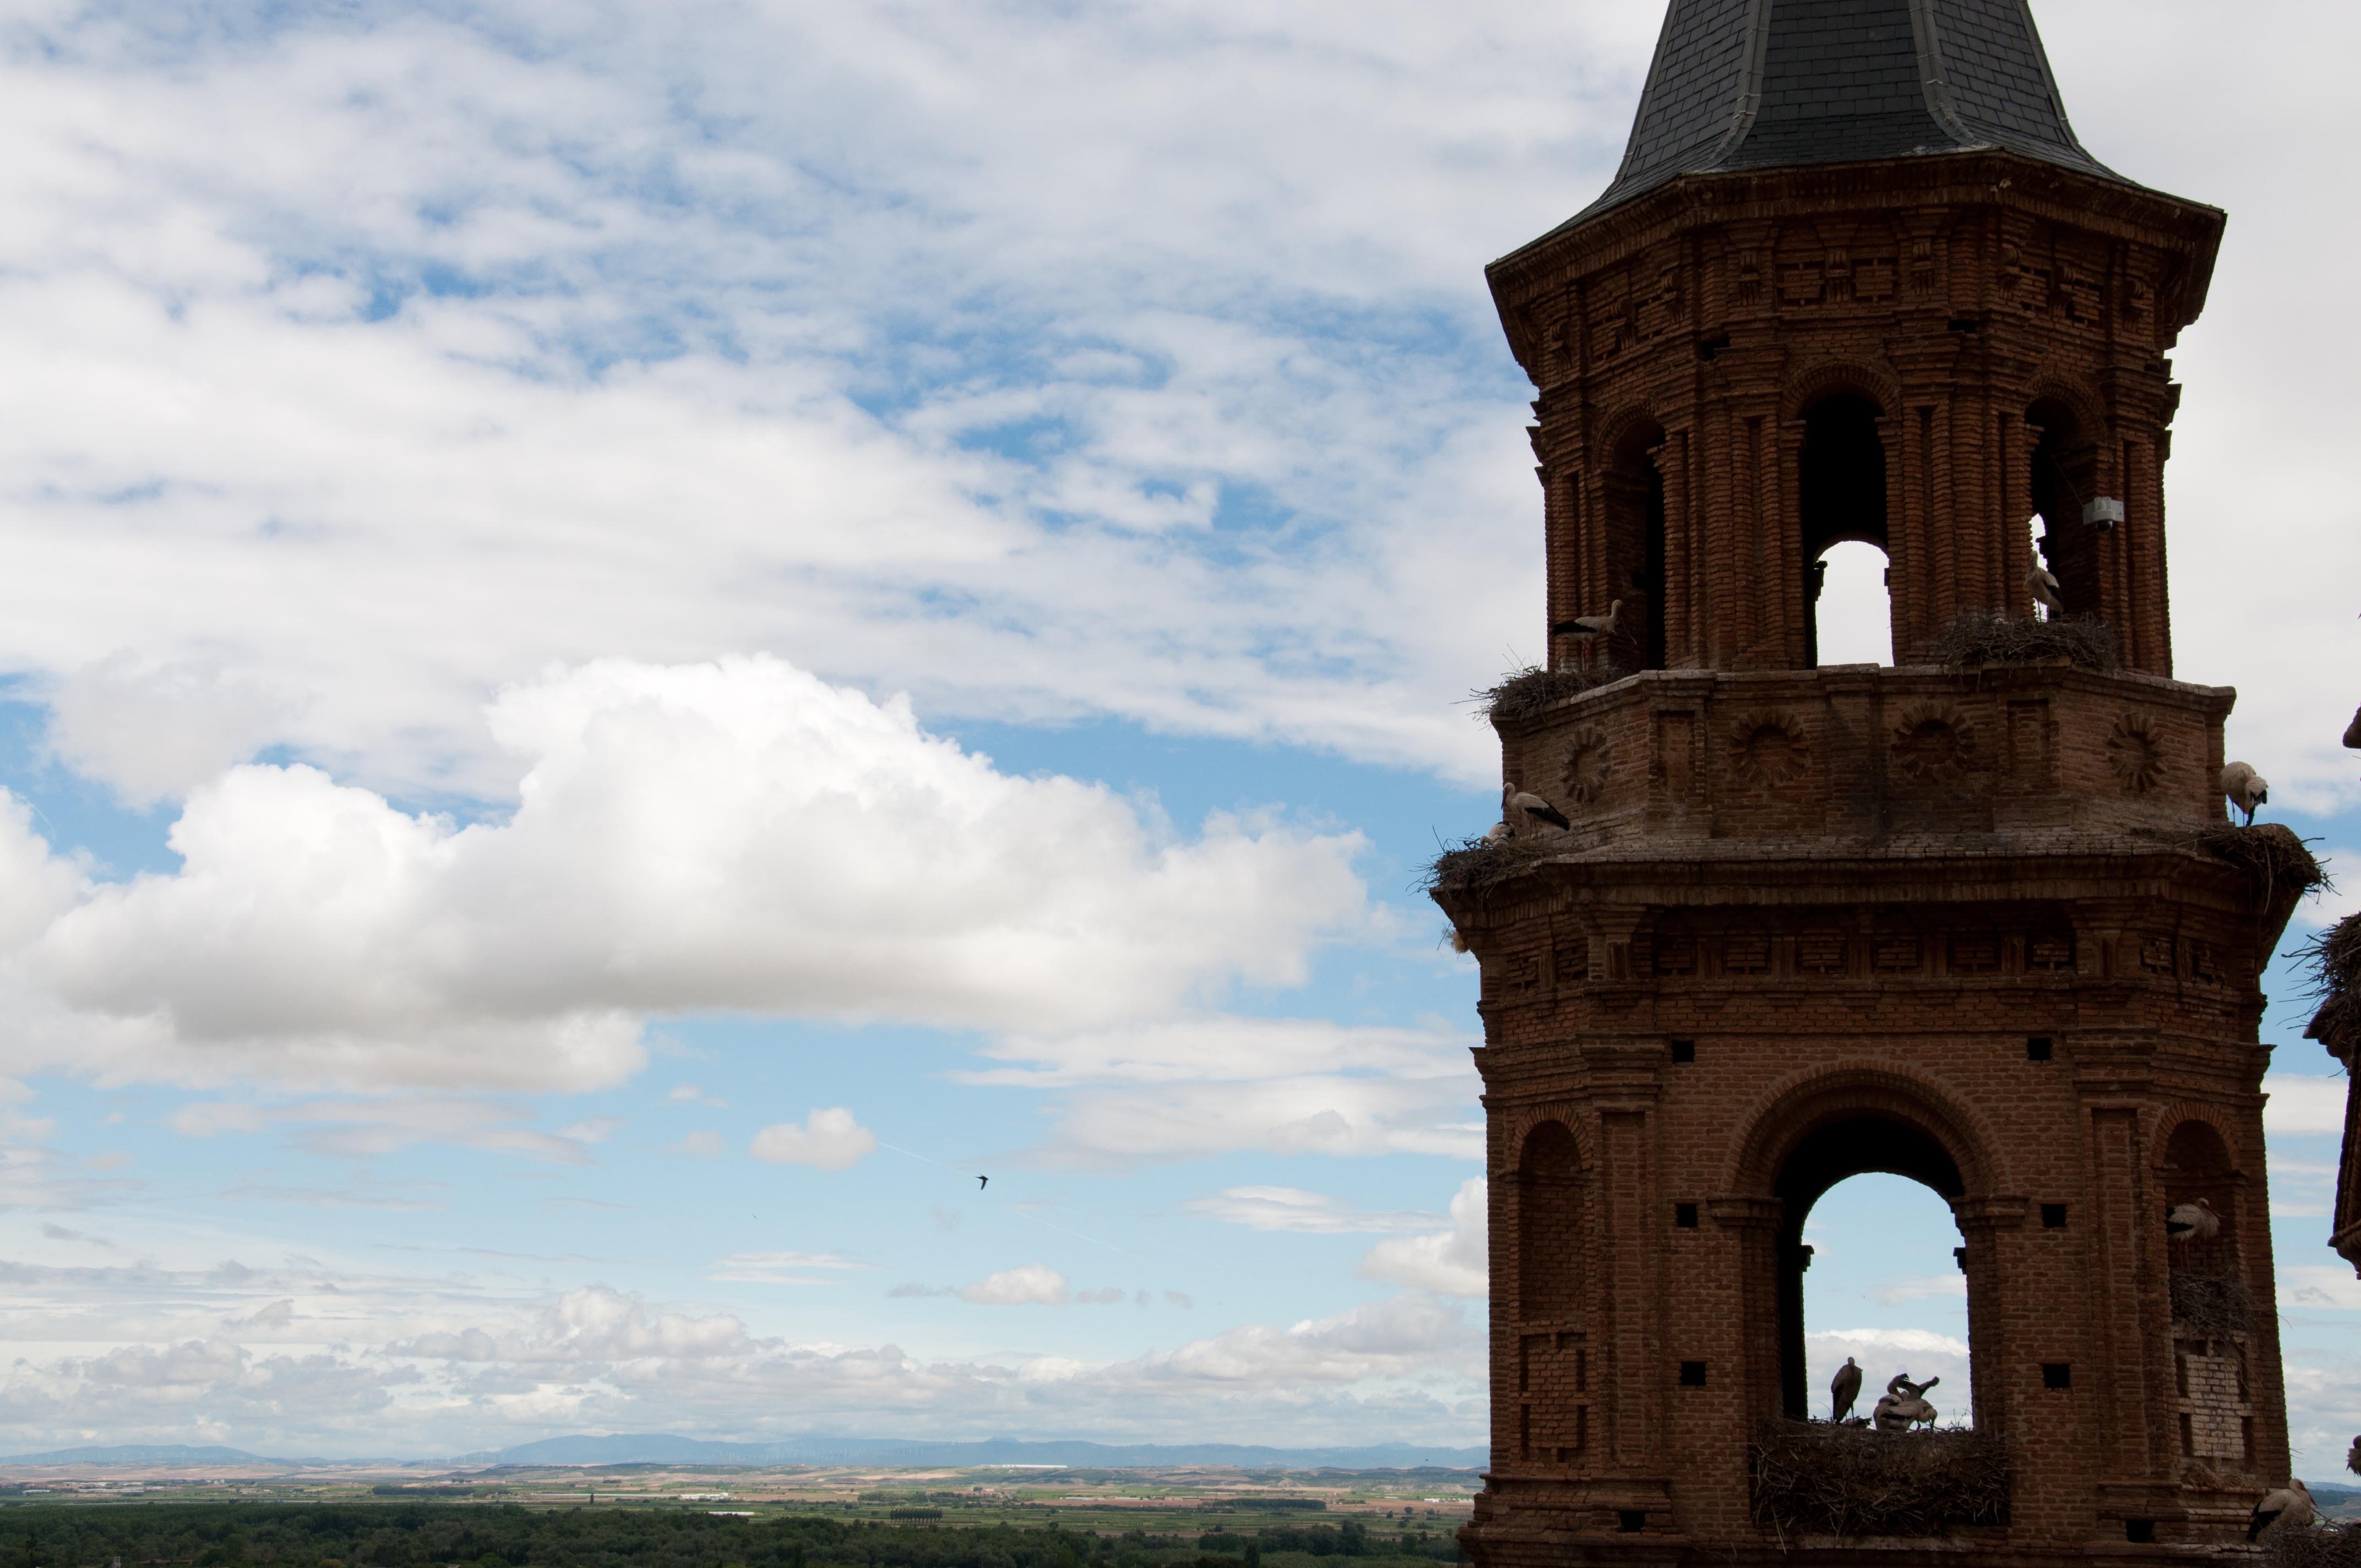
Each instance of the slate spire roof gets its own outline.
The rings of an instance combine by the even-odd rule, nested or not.
[[[1866,160],[1970,149],[2002,148],[2112,180],[2121,180],[2083,150],[2070,126],[2026,0],[1672,0],[1622,164],[1610,188],[1580,216],[1587,217],[1685,173]]]

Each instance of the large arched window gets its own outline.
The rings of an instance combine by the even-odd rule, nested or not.
[[[1877,422],[1881,413],[1876,404],[1857,394],[1842,392],[1825,397],[1806,410],[1799,476],[1802,559],[1806,564],[1806,661],[1814,667],[1824,662],[1820,649],[1819,604],[1828,568],[1827,557],[1831,546],[1850,541],[1872,545],[1883,554],[1888,547],[1886,457]]]
[[[1619,665],[1657,670],[1665,666],[1665,488],[1656,457],[1666,438],[1661,426],[1645,420],[1626,429],[1613,447],[1605,477],[1607,591],[1609,602],[1581,608],[1580,614],[1606,613],[1613,600],[1622,600],[1615,648],[1606,651]]]
[[[2098,453],[2093,435],[2067,404],[2054,398],[2035,402],[2025,416],[2038,433],[2031,456],[2030,488],[2040,536],[2037,546],[2059,585],[2059,593],[2070,616],[2097,615],[2101,608],[2099,529],[2082,521],[2082,510],[2098,494]]]
[[[1972,1384],[1967,1321],[1967,1281],[1954,1253],[1961,1239],[1949,1202],[1926,1185],[1905,1177],[1869,1172],[1839,1181],[1814,1203],[1803,1224],[1807,1264],[1803,1281],[1806,1392],[1813,1417],[1829,1416],[1831,1379],[1850,1356],[1862,1372],[1862,1388],[1854,1417],[1868,1416],[1891,1376],[1905,1372],[1917,1384],[1939,1377],[1939,1387],[1927,1395],[1947,1426],[1971,1423]]]
[[[1805,1316],[1804,1274],[1812,1258],[1802,1237],[1806,1220],[1826,1193],[1850,1178],[1873,1172],[1908,1178],[1946,1201],[1961,1197],[1966,1190],[1957,1164],[1938,1142],[1920,1129],[1876,1116],[1861,1115],[1827,1124],[1802,1140],[1782,1166],[1775,1187],[1783,1211],[1777,1254],[1782,1409],[1789,1418],[1803,1419],[1813,1412],[1814,1395]],[[1864,1404],[1872,1403],[1894,1368],[1880,1373],[1865,1366]],[[1818,1397],[1825,1403],[1825,1384]]]

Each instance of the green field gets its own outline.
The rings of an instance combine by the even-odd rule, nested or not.
[[[1448,1525],[1407,1519],[1390,1531],[1353,1519],[1321,1524],[1315,1512],[1288,1519],[1229,1518],[1218,1530],[1177,1529],[1165,1518],[1158,1530],[1095,1528],[1064,1520],[1005,1524],[988,1509],[880,1498],[863,1507],[774,1506],[746,1516],[698,1507],[541,1506],[399,1500],[302,1503],[49,1500],[38,1497],[0,1503],[0,1568],[236,1568],[242,1563],[306,1568],[1309,1568],[1325,1559],[1356,1558],[1356,1568],[1424,1568],[1459,1559]],[[906,1516],[859,1518],[861,1511]]]

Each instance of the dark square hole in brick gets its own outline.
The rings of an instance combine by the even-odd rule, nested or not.
[[[1675,1203],[1675,1225],[1680,1228],[1696,1229],[1699,1223],[1699,1206],[1693,1202]]]
[[[2124,1523],[2126,1542],[2140,1544],[2152,1544],[2155,1541],[2155,1521],[2151,1519],[2128,1519]]]
[[[1686,1387],[1701,1387],[1707,1385],[1707,1364],[1702,1361],[1685,1361],[1680,1363],[1679,1376],[1680,1386]]]
[[[2044,1229],[2061,1230],[2067,1227],[2067,1205],[2060,1203],[2042,1203],[2040,1207],[2040,1219]]]
[[[1646,1528],[1646,1513],[1642,1510],[1620,1510],[1618,1514],[1618,1529],[1620,1533],[1642,1533]]]
[[[2041,1369],[2044,1387],[2049,1389],[2067,1389],[2071,1387],[2071,1368],[2069,1363],[2044,1363]]]
[[[1674,1064],[1693,1064],[1696,1059],[1696,1045],[1694,1040],[1675,1039],[1671,1042],[1671,1054]]]
[[[2052,1038],[2048,1036],[2029,1036],[2026,1041],[2026,1060],[2037,1062],[2046,1062],[2053,1059],[2054,1048]]]

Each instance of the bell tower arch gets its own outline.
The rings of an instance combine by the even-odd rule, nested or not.
[[[1968,1536],[1993,1558],[2157,1557],[2239,1540],[2252,1498],[2288,1475],[2262,1152],[2258,981],[2311,862],[2285,828],[2232,827],[2217,787],[2231,691],[2173,678],[2162,472],[2178,395],[2168,354],[2204,302],[2224,214],[2134,183],[2093,159],[2070,130],[2025,0],[1672,0],[1620,172],[1599,200],[1487,272],[1510,347],[1533,381],[1555,696],[1495,712],[1506,777],[1550,799],[1571,823],[1444,856],[1434,893],[1481,962],[1493,1258],[1493,1469],[1463,1541],[1482,1568],[1593,1561],[1784,1562],[1800,1546],[1766,1453],[1815,1444],[1964,1441],[1830,1431],[1803,1370],[1803,1217],[1834,1183],[1872,1170],[1913,1178],[1949,1205],[1970,1313],[1975,1450],[2006,1476],[1973,1519],[1928,1509],[1871,1533]],[[1822,664],[1816,607],[1827,552],[1851,541],[1885,553],[1893,665]],[[2202,1244],[2167,1232],[2166,1209],[2204,1198],[2222,1223]],[[2026,578],[2037,563],[2057,576],[2067,625],[2037,620]],[[1622,606],[1608,638],[1576,625]]]

